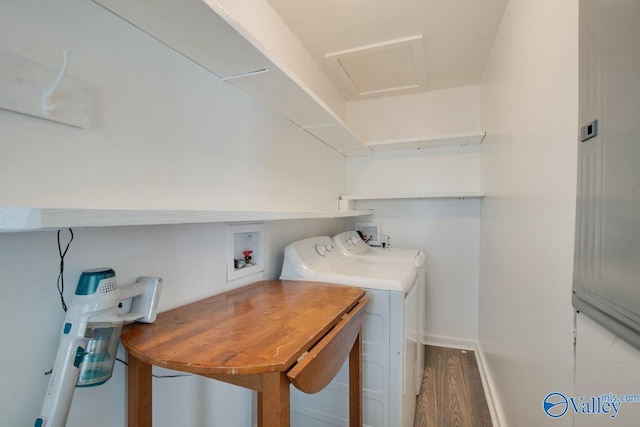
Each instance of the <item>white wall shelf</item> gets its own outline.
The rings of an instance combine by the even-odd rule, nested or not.
[[[414,199],[455,199],[478,198],[482,198],[486,195],[484,191],[462,191],[458,192],[408,193],[371,194],[353,194],[343,195],[340,197],[339,206],[341,212],[361,212],[356,209],[356,201],[361,200],[391,200]]]
[[[278,66],[279,60],[268,53],[263,46],[257,46],[258,41],[251,41],[251,35],[214,0],[206,4],[201,0],[186,0],[178,2],[171,0],[93,0],[97,3],[211,72],[227,83],[240,89],[259,102],[269,107],[308,133],[346,157],[372,155],[372,150],[358,138],[337,114],[322,101],[320,97],[283,66]]]
[[[0,207],[0,232],[12,232],[66,228],[77,228],[123,226],[184,224],[201,223],[238,222],[256,222],[274,220],[334,218],[371,215],[373,210],[329,211],[217,211],[195,210],[134,210],[112,209],[75,209],[20,207]]]
[[[451,146],[462,146],[482,143],[486,133],[485,131],[475,131],[477,132],[455,133],[437,136],[425,137],[405,138],[381,140],[368,142],[368,146],[375,152],[382,151],[400,150],[407,149],[418,149]]]

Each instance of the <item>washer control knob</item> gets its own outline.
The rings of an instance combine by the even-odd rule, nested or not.
[[[359,239],[357,239],[357,238],[353,236],[349,239],[351,240],[351,244],[356,245],[359,243]]]
[[[326,250],[330,252],[331,251],[334,249],[333,245],[329,243],[328,242],[325,246]]]
[[[315,247],[316,250],[319,255],[324,256],[326,255],[326,251],[325,247],[319,244],[318,243]]]

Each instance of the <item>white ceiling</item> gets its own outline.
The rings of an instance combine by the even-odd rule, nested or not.
[[[344,94],[347,99],[356,99],[368,96],[394,95],[400,92],[442,89],[479,83],[487,61],[507,0],[325,0],[319,1],[297,0],[267,0],[297,36],[327,75]],[[409,38],[415,39],[421,35],[421,52],[411,61],[400,57],[401,50],[388,51],[387,43]],[[336,53],[346,55],[346,61],[335,61]],[[390,90],[399,86],[398,82],[403,82],[401,90]],[[360,64],[349,69],[349,63]],[[410,81],[415,76],[416,85]],[[358,90],[359,85],[366,89]]]

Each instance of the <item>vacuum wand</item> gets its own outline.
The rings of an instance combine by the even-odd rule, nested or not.
[[[159,296],[162,286],[162,279],[157,277],[139,277],[135,283],[118,288],[114,270],[106,268],[83,271],[68,309],[62,330],[60,343],[40,416],[35,420],[34,427],[65,427],[75,388],[102,385],[111,377],[123,324],[135,321],[150,323],[155,321]]]

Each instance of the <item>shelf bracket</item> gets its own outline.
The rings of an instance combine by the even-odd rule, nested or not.
[[[240,74],[223,77],[221,77],[221,80],[226,82],[227,81],[249,77],[251,77],[262,74],[270,72],[270,68],[262,68],[264,69],[260,69]]]
[[[356,209],[356,202],[355,200],[345,199],[341,197],[339,200],[339,204],[338,209],[341,212],[355,211]]]
[[[53,83],[49,88],[43,90],[43,109],[42,114],[45,116],[49,116],[52,111],[55,110],[55,104],[51,104],[51,97],[53,96],[66,72],[70,52],[64,49],[63,54],[63,62],[60,70],[55,81]]]

